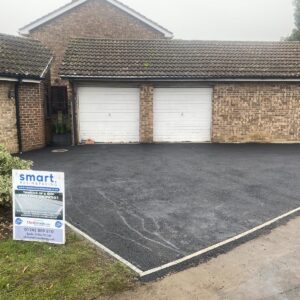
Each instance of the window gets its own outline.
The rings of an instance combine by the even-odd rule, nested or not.
[[[59,112],[61,112],[66,115],[68,112],[68,106],[67,87],[65,86],[53,86],[51,89],[51,112],[52,114],[56,114]]]

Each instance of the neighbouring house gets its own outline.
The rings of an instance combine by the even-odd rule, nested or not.
[[[19,32],[21,35],[28,36],[39,41],[53,52],[54,58],[51,68],[51,80],[52,84],[51,91],[51,97],[49,100],[50,113],[54,124],[55,124],[58,112],[62,112],[65,120],[67,119],[71,109],[69,100],[72,98],[72,88],[66,80],[61,80],[58,73],[65,51],[71,38],[82,37],[90,37],[114,39],[159,39],[172,38],[172,33],[161,26],[120,2],[115,0],[75,0],[24,27]],[[52,126],[48,124],[48,133]]]
[[[73,108],[74,135],[76,144],[91,139],[100,143],[205,142],[300,142],[300,42],[232,42],[210,41],[158,40],[115,40],[88,38],[80,38],[71,40],[59,73],[62,79],[71,81],[74,87]]]
[[[52,53],[38,41],[26,38],[0,34],[0,144],[4,145],[10,152],[14,153],[31,150],[44,147],[46,143],[45,130],[45,105],[48,95],[48,88],[50,85],[50,74],[49,69],[52,58]]]

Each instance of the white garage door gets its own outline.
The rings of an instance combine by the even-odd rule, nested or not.
[[[154,93],[154,142],[206,142],[211,141],[211,130],[212,108],[212,89],[208,88],[157,88]]]
[[[79,107],[79,123],[80,141],[84,140],[91,139],[98,143],[124,143],[139,142],[139,114],[140,110],[139,103],[139,89],[135,88],[115,88],[93,87],[81,87],[78,89]]]

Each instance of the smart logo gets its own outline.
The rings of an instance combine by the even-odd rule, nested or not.
[[[63,226],[62,222],[58,221],[55,223],[55,225],[57,228],[61,228]]]
[[[21,225],[23,222],[23,220],[19,218],[18,217],[15,221],[15,222],[17,225]]]
[[[20,181],[33,182],[38,182],[51,183],[55,183],[54,179],[54,175],[52,174],[46,176],[42,175],[24,174],[20,174]]]

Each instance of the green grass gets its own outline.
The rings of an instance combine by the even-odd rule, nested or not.
[[[65,246],[57,246],[38,243],[18,242],[10,240],[0,240],[0,299],[33,299],[93,299],[103,295],[109,295],[126,290],[133,287],[135,279],[133,274],[123,265],[112,260],[84,241],[73,233],[68,233],[67,237],[67,242]]]

